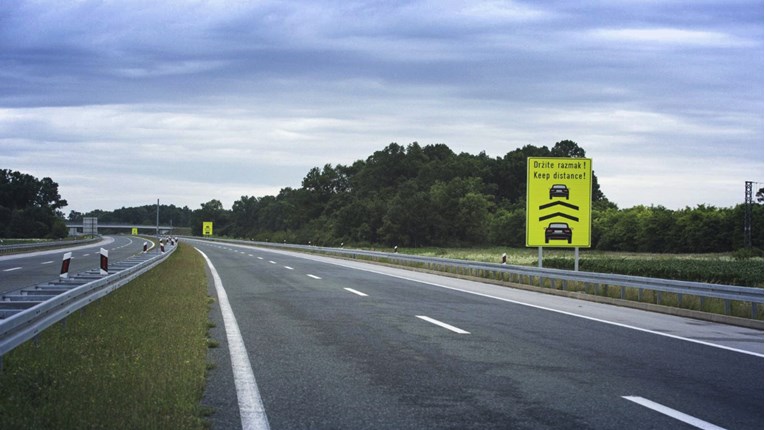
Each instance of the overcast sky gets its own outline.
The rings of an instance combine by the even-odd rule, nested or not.
[[[586,150],[605,195],[622,208],[654,204],[674,209],[701,204],[729,207],[744,201],[744,181],[763,181],[763,0],[451,1],[309,1],[3,0],[0,9],[0,167],[54,179],[70,210],[113,209],[161,202],[195,209],[215,198],[228,208],[242,196],[276,195],[283,187],[298,187],[310,167],[353,163],[392,143],[447,144],[454,151],[498,157],[524,145],[549,146],[569,138]]]

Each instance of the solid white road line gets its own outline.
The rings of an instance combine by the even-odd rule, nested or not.
[[[415,315],[416,317],[423,320],[442,327],[459,334],[470,334],[469,332],[439,321],[426,316]]]
[[[694,417],[641,397],[635,396],[623,396],[623,398],[655,411],[673,418],[700,429],[707,430],[726,430],[723,428],[715,425]]]
[[[206,261],[212,275],[218,298],[223,318],[231,360],[239,406],[242,428],[248,430],[266,430],[270,428],[259,391],[256,383],[249,358],[235,317],[219,275],[209,258],[200,250],[196,248]]]
[[[315,279],[320,280],[323,279],[319,277],[311,274],[307,274],[307,276],[312,278]]]
[[[359,291],[349,288],[344,288],[345,290],[357,295],[364,297],[367,297],[368,295]]]
[[[15,268],[11,268],[3,270],[3,272],[9,272],[22,269],[22,267],[13,267]]]

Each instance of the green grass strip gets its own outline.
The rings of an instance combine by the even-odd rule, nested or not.
[[[183,244],[165,262],[111,294],[42,333],[38,342],[27,342],[4,357],[4,367],[0,374],[0,426],[4,429],[88,429],[92,428],[111,429],[205,429],[204,410],[200,403],[205,385],[208,319],[207,281],[202,259],[192,247]]]
[[[742,259],[729,254],[658,254],[596,251],[582,250],[580,258],[580,271],[611,273],[678,280],[746,286],[758,288],[763,288],[763,259],[759,257]],[[487,248],[401,248],[399,252],[408,254],[499,263],[503,252],[507,254],[508,264],[534,266],[538,263],[537,249]],[[574,266],[573,250],[545,249],[543,263],[544,267],[573,270]]]

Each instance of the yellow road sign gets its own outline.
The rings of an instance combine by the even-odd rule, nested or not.
[[[133,227],[131,231],[131,234],[134,235],[138,235],[138,228]]]
[[[203,222],[202,230],[203,236],[212,236],[213,234],[213,222]]]
[[[526,245],[530,247],[590,247],[591,239],[591,201],[592,179],[592,159],[582,158],[528,157],[527,162]]]

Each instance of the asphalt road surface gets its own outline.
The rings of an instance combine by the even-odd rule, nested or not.
[[[212,333],[222,344],[211,352],[214,363],[204,401],[215,408],[213,428],[234,428],[245,424],[254,428],[291,429],[693,429],[751,429],[763,427],[763,332],[574,300],[366,264],[239,246],[192,241],[209,259],[228,298],[219,296],[218,304],[229,303],[243,342],[240,349],[219,307],[212,312],[217,325]],[[251,367],[254,392],[241,387],[241,367]],[[244,396],[258,404],[241,403]]]
[[[41,283],[58,279],[63,255],[67,252],[72,252],[69,274],[73,274],[99,268],[100,256],[99,251],[103,248],[109,250],[109,262],[115,262],[126,259],[131,256],[142,251],[144,239],[132,236],[116,236],[114,237],[104,237],[101,242],[93,244],[77,246],[71,248],[32,252],[5,256],[0,256],[0,294]]]

